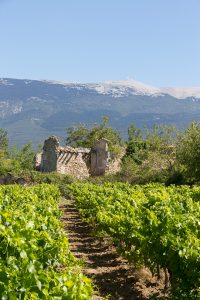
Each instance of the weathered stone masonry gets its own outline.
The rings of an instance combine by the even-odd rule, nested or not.
[[[36,159],[36,169],[37,169],[43,172],[50,172],[55,171],[60,173],[74,176],[80,178],[91,176],[96,176],[103,175],[107,173],[113,173],[119,170],[119,164],[116,160],[111,163],[109,161],[108,141],[105,139],[98,140],[95,144],[91,149],[83,148],[73,148],[68,146],[64,147],[60,147],[59,140],[56,136],[52,136],[46,140],[45,140],[42,153],[37,154]]]

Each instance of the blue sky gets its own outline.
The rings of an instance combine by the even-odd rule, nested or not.
[[[0,77],[39,79],[49,79],[84,82],[96,82],[110,80],[134,79],[149,84],[157,86],[200,86],[200,0],[194,0],[0,0],[0,26],[1,30],[0,57]]]

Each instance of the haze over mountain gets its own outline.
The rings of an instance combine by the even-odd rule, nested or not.
[[[179,128],[185,127],[193,120],[200,121],[200,88],[171,88],[169,87],[161,88],[149,86],[134,80],[117,81],[113,81],[101,83],[75,83],[55,81],[17,79],[3,78],[0,81],[0,126],[8,131],[10,143],[19,146],[31,142],[36,145],[52,134],[57,135],[64,139],[67,127],[81,123],[90,125],[101,120],[102,116],[109,116],[111,125],[119,130],[124,137],[127,132],[128,125],[132,123],[139,127],[143,128],[144,126],[151,127],[155,124],[175,125]]]

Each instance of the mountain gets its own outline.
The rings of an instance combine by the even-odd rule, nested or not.
[[[101,83],[91,83],[86,84],[55,81],[11,79],[9,78],[0,78],[0,127],[6,129],[8,132],[10,144],[20,146],[26,143],[31,142],[35,145],[42,143],[44,139],[53,134],[60,136],[64,139],[67,127],[81,123],[88,125],[101,121],[102,116],[109,116],[111,125],[119,130],[124,137],[127,133],[127,129],[129,124],[133,123],[137,126],[143,128],[144,126],[151,127],[155,124],[175,125],[179,128],[185,127],[193,120],[200,121],[200,88],[160,88],[149,86],[133,80],[117,81]]]

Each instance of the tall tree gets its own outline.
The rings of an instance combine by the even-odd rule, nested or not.
[[[3,130],[5,129],[0,128],[0,150],[2,150],[6,151],[8,148],[8,140],[7,131]]]
[[[124,159],[128,158],[133,160],[135,163],[140,164],[141,164],[144,158],[144,151],[146,148],[146,143],[143,137],[142,138],[142,133],[141,129],[137,128],[134,124],[131,124],[128,128],[128,139],[125,156],[124,155]]]
[[[178,136],[177,151],[177,161],[180,165],[182,169],[182,171],[186,178],[188,182],[200,182],[200,127],[199,123],[195,122],[193,122],[186,130],[186,131]]]
[[[109,142],[109,149],[114,156],[117,156],[120,152],[122,144],[122,141],[118,131],[114,130],[109,124],[109,118],[105,116],[102,120],[100,124],[95,124],[89,128],[82,124],[76,125],[77,126],[67,128],[67,133],[66,144],[71,146],[74,147],[82,147],[91,148],[97,140],[104,138],[108,140]]]

